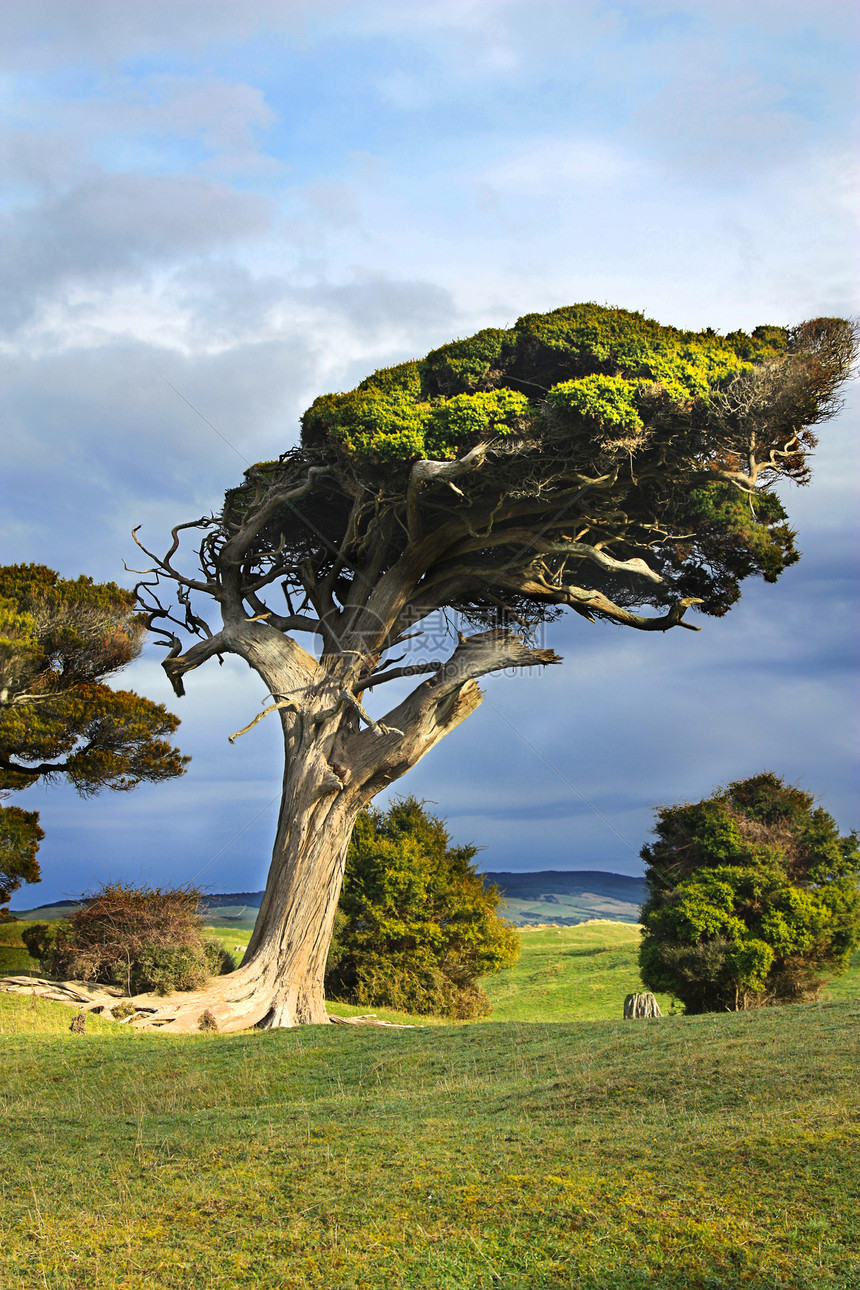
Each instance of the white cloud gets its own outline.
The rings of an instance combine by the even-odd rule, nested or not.
[[[349,388],[366,373],[487,325],[510,325],[520,313],[591,299],[626,305],[680,326],[729,328],[856,310],[856,173],[848,141],[850,24],[844,3],[665,0],[645,7],[570,0],[442,0],[419,4],[297,2],[40,0],[5,8],[3,165],[7,335],[0,348],[0,411],[5,429],[4,557],[122,579],[121,555],[138,562],[128,532],[134,522],[159,552],[173,523],[212,510],[249,460],[272,457],[296,440],[298,415],[323,390]],[[490,681],[487,696],[638,847],[649,829],[651,802],[695,795],[766,764],[820,792],[844,828],[852,823],[851,626],[856,439],[849,413],[824,431],[813,487],[788,498],[807,558],[774,588],[756,587],[724,622],[658,639],[561,623],[552,638],[568,660],[545,677]],[[281,773],[277,729],[265,723],[230,750],[225,735],[247,721],[261,699],[257,682],[228,665],[193,676],[179,740],[196,758],[184,781],[88,803],[44,793],[46,896],[60,888],[70,856],[94,874],[127,861],[164,880],[209,860],[260,807]],[[636,857],[487,706],[395,789],[435,799],[459,836],[487,844],[486,867],[632,866]],[[242,886],[230,859],[249,861],[261,882],[274,824],[263,817],[209,875]],[[151,660],[127,675],[154,697],[170,699],[163,676]],[[233,452],[166,380],[236,447]]]
[[[272,218],[269,201],[199,177],[174,175],[156,176],[100,174],[34,207],[7,211],[0,219],[2,267],[8,286],[0,309],[8,328],[24,323],[47,293],[86,281],[101,286],[118,276],[145,275],[152,269],[198,255],[266,231]]]
[[[614,143],[597,138],[574,139],[562,136],[557,138],[532,138],[527,143],[517,142],[512,155],[482,171],[476,178],[476,182],[527,200],[541,200],[551,191],[562,190],[579,199],[584,192],[589,195],[602,189],[641,184],[648,177],[648,167]]]

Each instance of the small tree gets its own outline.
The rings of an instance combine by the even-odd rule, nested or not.
[[[19,888],[22,882],[34,883],[40,880],[40,870],[37,858],[37,849],[45,834],[38,822],[38,812],[25,811],[17,807],[0,807],[0,921],[11,917],[7,907],[12,894]]]
[[[640,951],[641,978],[652,990],[674,992],[689,1013],[740,1009],[816,998],[825,979],[845,970],[851,950],[860,942],[860,854],[855,833],[841,838],[833,819],[802,790],[784,785],[774,774],[764,773],[721,789],[703,801],[658,810],[655,842],[643,848],[648,896],[642,910],[643,936]]]
[[[138,655],[147,626],[132,593],[112,583],[98,584],[87,577],[67,581],[43,565],[0,566],[0,798],[42,780],[68,779],[84,797],[106,788],[126,792],[142,781],[157,782],[183,774],[187,760],[163,738],[176,730],[180,721],[163,707],[129,691],[113,690],[103,682]],[[43,835],[36,812],[0,806],[0,906],[23,882],[37,882],[41,878],[36,853]]]
[[[495,886],[485,886],[471,862],[478,850],[473,846],[453,846],[444,822],[426,811],[413,797],[393,804],[387,813],[371,810],[359,815],[351,841],[325,979],[327,996],[361,1005],[383,1006],[419,1013],[466,1019],[489,1012],[489,1002],[477,979],[515,963],[519,955],[519,939],[514,929],[498,916],[501,894]]]
[[[820,318],[794,328],[758,327],[752,334],[680,331],[631,312],[585,304],[520,318],[511,329],[489,329],[368,377],[353,391],[320,396],[303,415],[301,444],[250,468],[217,513],[175,526],[169,550],[138,588],[168,649],[164,667],[178,695],[189,673],[213,658],[235,653],[257,672],[272,700],[258,716],[278,711],[285,748],[283,795],[266,891],[246,957],[237,972],[212,989],[208,1005],[222,1030],[325,1022],[324,972],[350,834],[360,811],[475,711],[483,698],[477,680],[492,672],[561,662],[533,638],[536,629],[569,608],[581,618],[657,633],[690,627],[688,610],[720,618],[739,599],[742,580],[757,575],[771,582],[799,558],[775,482],[808,480],[814,426],[834,415],[856,351],[855,327],[847,320]],[[404,663],[401,647],[446,609],[479,630],[453,636],[448,658],[426,653]],[[411,692],[374,717],[363,697],[407,676],[418,678]],[[150,1023],[173,1031],[197,1028],[197,1011],[170,1005]],[[180,568],[178,553],[183,532],[198,530],[195,569]],[[165,581],[176,586],[175,602],[164,596]]]
[[[213,938],[207,936],[205,926],[198,912],[199,892],[193,888],[155,889],[120,883],[103,886],[95,896],[85,901],[68,921],[35,924],[25,929],[21,937],[30,954],[39,961],[43,970],[55,977],[98,982],[122,987],[130,994],[146,990],[164,994],[174,990],[189,990],[201,988],[210,976],[232,969],[232,959]]]

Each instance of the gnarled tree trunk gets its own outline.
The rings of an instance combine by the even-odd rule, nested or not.
[[[205,990],[171,996],[157,1009],[140,1010],[131,1023],[137,1027],[189,1032],[214,1022],[221,1031],[327,1022],[323,989],[324,971],[344,870],[346,852],[357,815],[385,786],[399,778],[480,705],[482,695],[474,677],[494,670],[557,661],[552,650],[531,649],[507,630],[462,639],[453,656],[378,723],[369,718],[344,678],[343,657],[318,663],[276,633],[266,636],[261,624],[254,624],[253,649],[244,648],[245,657],[262,674],[273,695],[302,692],[301,702],[283,701],[280,711],[285,743],[284,789],[274,850],[265,892],[249,948],[239,970],[213,980]]]

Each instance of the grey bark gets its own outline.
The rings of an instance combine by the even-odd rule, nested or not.
[[[632,993],[625,997],[623,1015],[624,1019],[653,1018],[659,1018],[663,1015],[653,993]]]
[[[200,651],[200,662],[221,647],[241,654],[260,675],[276,701],[284,737],[285,763],[282,801],[270,872],[255,929],[241,967],[197,992],[169,997],[161,1006],[131,1018],[135,1028],[164,1028],[172,1033],[196,1031],[204,1012],[211,1014],[219,1032],[328,1022],[322,984],[350,836],[357,816],[379,791],[402,776],[478,707],[483,697],[475,678],[496,670],[560,662],[552,650],[532,648],[507,629],[462,638],[450,659],[378,722],[368,718],[353,688],[358,663],[348,650],[318,662],[293,641],[263,622],[244,621],[230,626]],[[197,665],[194,646],[174,664],[178,684],[184,672]]]

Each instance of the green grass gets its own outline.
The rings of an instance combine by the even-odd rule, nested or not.
[[[10,1038],[48,1035],[59,1037],[66,1034],[77,1011],[68,1005],[28,995],[0,993],[0,1053],[6,1052],[5,1041]],[[117,1022],[106,1020],[96,1014],[88,1014],[86,1024],[88,1034],[108,1034],[116,1037],[122,1035],[125,1029]],[[0,1057],[0,1068],[4,1064]]]
[[[25,921],[12,919],[0,921],[0,975],[15,975],[39,972],[39,964],[29,956],[21,941],[21,932],[32,923]]]
[[[828,1001],[855,1001],[860,1000],[860,949],[851,957],[849,969],[845,974],[834,979],[825,986],[823,993],[823,1000]]]
[[[57,1290],[217,1290],[240,1287],[268,1290],[460,1290],[477,1287],[700,1290],[847,1290],[859,1283],[860,1124],[855,1090],[859,1007],[841,1004],[641,1023],[501,1024],[372,1031],[343,1027],[177,1039],[114,1027],[110,1033],[2,1039],[0,1194],[4,1217],[0,1285]]]
[[[837,985],[840,1001],[747,1013],[626,1023],[618,1020],[624,994],[635,986],[636,928],[597,923],[524,932],[521,964],[488,983],[498,1008],[489,1023],[396,1030],[331,1026],[283,1032],[169,1038],[90,1017],[83,1037],[68,1033],[73,1010],[38,998],[0,994],[0,1192],[0,1286],[66,1290],[553,1290],[853,1290],[860,1282],[860,1109],[856,1080],[860,1050],[860,954]],[[14,950],[15,934],[0,926],[0,950]],[[230,950],[248,938],[222,928]],[[335,1005],[344,1016],[364,1010]]]
[[[522,951],[519,962],[512,968],[482,981],[493,1005],[492,1021],[545,1021],[562,1022],[621,1018],[625,995],[643,989],[637,965],[637,955],[641,932],[638,925],[612,922],[592,922],[570,927],[530,929],[520,928]],[[662,1011],[668,1012],[675,1006],[671,996],[661,996],[659,1000]]]

